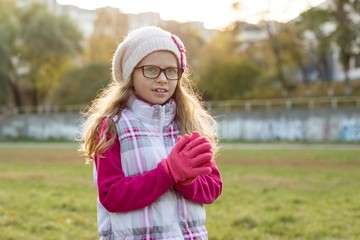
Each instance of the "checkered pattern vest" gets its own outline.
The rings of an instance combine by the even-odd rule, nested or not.
[[[135,176],[155,168],[162,159],[167,157],[175,144],[179,131],[176,123],[174,119],[176,108],[175,102],[171,101],[167,104],[163,106],[158,105],[151,106],[137,99],[131,99],[129,102],[129,108],[123,111],[120,119],[116,124],[117,131],[120,143],[121,155],[121,164],[125,176]],[[205,211],[202,205],[188,200],[181,195],[173,188],[171,188],[155,202],[148,206],[134,211],[123,213],[108,213],[111,227],[111,231],[108,238],[103,239],[129,239],[138,240],[147,239],[151,240],[160,239],[207,239],[207,231],[205,227]]]

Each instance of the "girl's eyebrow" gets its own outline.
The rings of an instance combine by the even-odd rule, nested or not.
[[[144,63],[138,65],[141,66],[153,66],[162,68],[166,68],[173,67],[177,68],[178,67],[177,63],[176,65],[166,64],[160,66],[156,64]]]

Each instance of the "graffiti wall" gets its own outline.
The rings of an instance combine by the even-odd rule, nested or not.
[[[64,113],[62,114],[27,114],[15,116],[11,118],[7,119],[0,124],[0,139],[26,138],[30,138],[43,140],[50,139],[62,139],[73,140],[79,136],[80,132],[80,114]]]
[[[248,112],[244,111],[216,112],[217,120],[219,124],[219,133],[222,139],[229,140],[266,141],[273,140],[296,141],[360,141],[360,109],[336,109],[312,110],[252,111]],[[79,136],[81,130],[80,125],[80,114],[73,114],[66,113],[62,114],[32,114],[15,116],[4,121],[0,122],[0,139],[13,138],[57,139],[73,139]]]
[[[317,109],[315,110],[288,110],[276,111],[234,112],[217,112],[220,136],[224,139],[229,140],[239,139],[244,140],[258,141],[279,140],[293,141],[297,140],[316,141],[360,141],[360,109],[343,109],[339,110],[325,109]]]

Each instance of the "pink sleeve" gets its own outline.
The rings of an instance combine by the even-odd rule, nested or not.
[[[222,182],[220,173],[214,161],[212,167],[212,173],[205,175],[199,175],[196,179],[192,184],[184,186],[176,184],[175,186],[176,190],[186,198],[193,201],[204,204],[210,204],[214,202],[220,195],[222,191]]]
[[[145,207],[155,201],[175,184],[171,175],[166,170],[162,164],[158,164],[157,168],[151,170],[145,173],[126,178],[122,170],[120,155],[120,144],[117,136],[113,145],[103,153],[104,158],[95,157],[95,160],[97,172],[97,179],[99,199],[103,206],[110,212],[123,212],[130,211]],[[104,130],[107,125],[105,119],[102,123],[99,136],[104,133]],[[107,138],[112,137],[108,133]]]

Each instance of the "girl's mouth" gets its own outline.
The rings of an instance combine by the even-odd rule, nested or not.
[[[165,89],[161,88],[155,88],[157,89],[153,89],[152,91],[160,93],[162,93],[169,92]]]

